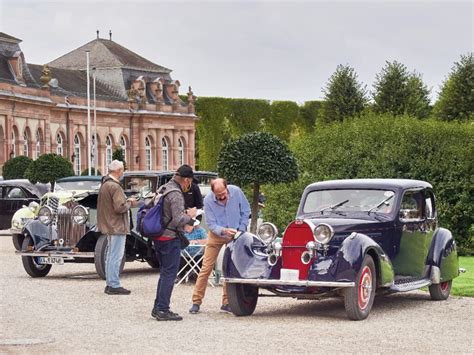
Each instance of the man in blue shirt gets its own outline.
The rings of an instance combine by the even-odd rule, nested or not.
[[[243,192],[239,187],[232,185],[228,185],[225,179],[218,178],[212,181],[211,186],[211,193],[207,194],[204,200],[204,207],[206,222],[209,229],[208,238],[204,255],[202,267],[195,285],[192,298],[193,303],[189,313],[195,314],[198,313],[204,297],[209,277],[213,269],[220,251],[222,247],[232,240],[235,234],[239,231],[246,231],[249,219],[250,211],[250,206]],[[224,284],[221,310],[230,312],[230,308],[228,302],[226,285]]]

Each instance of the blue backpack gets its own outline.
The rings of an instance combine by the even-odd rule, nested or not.
[[[143,205],[138,211],[137,216],[137,231],[143,236],[148,238],[161,236],[166,228],[170,221],[166,223],[163,222],[164,197],[169,193],[173,191],[180,191],[177,189],[170,189],[163,193],[158,195],[154,200],[148,204]],[[158,199],[158,203],[152,203]]]

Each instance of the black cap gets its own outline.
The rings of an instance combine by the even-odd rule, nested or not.
[[[191,166],[184,164],[177,169],[176,175],[180,176],[184,178],[193,178],[193,170]]]

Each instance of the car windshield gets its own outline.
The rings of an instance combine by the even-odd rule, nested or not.
[[[153,192],[156,185],[157,177],[126,177],[124,180],[125,190],[130,191],[134,194],[138,194],[140,198],[145,196],[151,192]]]
[[[334,213],[349,212],[383,213],[387,214],[391,213],[394,200],[394,192],[390,190],[358,189],[335,189],[333,190],[322,190],[310,192],[307,196],[303,206],[303,213],[308,214],[318,213],[323,214],[334,212]]]
[[[54,188],[54,192],[63,191],[86,191],[97,190],[99,189],[101,184],[100,181],[69,181],[65,182],[56,182]]]

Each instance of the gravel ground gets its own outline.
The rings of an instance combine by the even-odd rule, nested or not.
[[[472,323],[474,316],[474,298],[451,297],[445,302],[431,302],[428,294],[421,291],[377,297],[369,319],[359,322],[350,321],[346,318],[341,298],[318,301],[301,301],[284,298],[261,298],[253,316],[240,318],[219,311],[221,287],[209,288],[200,315],[188,314],[193,284],[181,285],[174,289],[171,308],[185,317],[182,322],[158,322],[150,316],[158,274],[145,263],[127,263],[122,279],[123,285],[133,291],[130,296],[108,296],[103,293],[105,282],[99,279],[92,264],[69,264],[53,267],[49,275],[41,279],[34,279],[28,276],[23,269],[20,257],[15,255],[10,237],[0,237],[0,353],[120,353],[306,353],[310,352],[379,353],[423,353],[446,352],[469,353],[474,351],[474,333]]]

